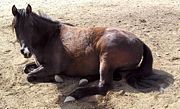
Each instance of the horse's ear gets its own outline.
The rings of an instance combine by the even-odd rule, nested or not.
[[[17,14],[17,9],[14,4],[12,7],[12,13],[15,17]]]
[[[30,5],[28,3],[28,6],[26,8],[26,13],[29,14],[32,12],[32,9]]]

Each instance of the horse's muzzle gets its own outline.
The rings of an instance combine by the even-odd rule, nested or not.
[[[24,55],[24,58],[30,58],[32,55],[29,50],[28,47],[22,47],[20,50],[21,54]]]

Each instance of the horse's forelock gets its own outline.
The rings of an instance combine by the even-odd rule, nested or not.
[[[15,27],[17,19],[17,15],[16,17],[15,15],[12,21],[12,31],[14,32]],[[25,9],[18,9],[18,11],[19,15],[24,16],[26,16],[27,15]]]

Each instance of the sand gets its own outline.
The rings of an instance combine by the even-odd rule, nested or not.
[[[180,0],[23,0],[23,2],[19,0],[1,0],[0,3],[0,109],[6,109],[4,108],[13,109],[66,109],[115,109],[180,109]],[[26,77],[27,75],[22,72],[22,66],[26,63],[30,61],[23,58],[19,51],[19,44],[15,42],[16,40],[15,35],[12,31],[11,27],[12,17],[11,8],[14,3],[19,8],[25,8],[29,2],[32,7],[34,12],[38,12],[39,10],[49,15],[53,20],[57,20],[63,22],[68,22],[80,27],[109,26],[119,27],[135,34],[149,46],[153,52],[154,62],[154,68],[165,72],[172,75],[174,78],[174,83],[167,88],[161,93],[157,91],[146,93],[139,92],[122,81],[114,82],[114,88],[105,96],[98,96],[90,97],[70,103],[62,103],[65,98],[73,89],[77,88],[79,78],[67,78],[66,76],[64,83],[60,84],[31,84],[26,81]]]

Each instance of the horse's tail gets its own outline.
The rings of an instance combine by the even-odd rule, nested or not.
[[[164,75],[157,74],[153,72],[153,68],[152,67],[153,63],[153,59],[152,54],[150,49],[147,45],[143,44],[143,49],[144,49],[142,62],[141,63],[139,67],[135,70],[134,70],[127,75],[126,78],[128,84],[137,89],[153,89],[157,90],[167,87],[170,83]]]

